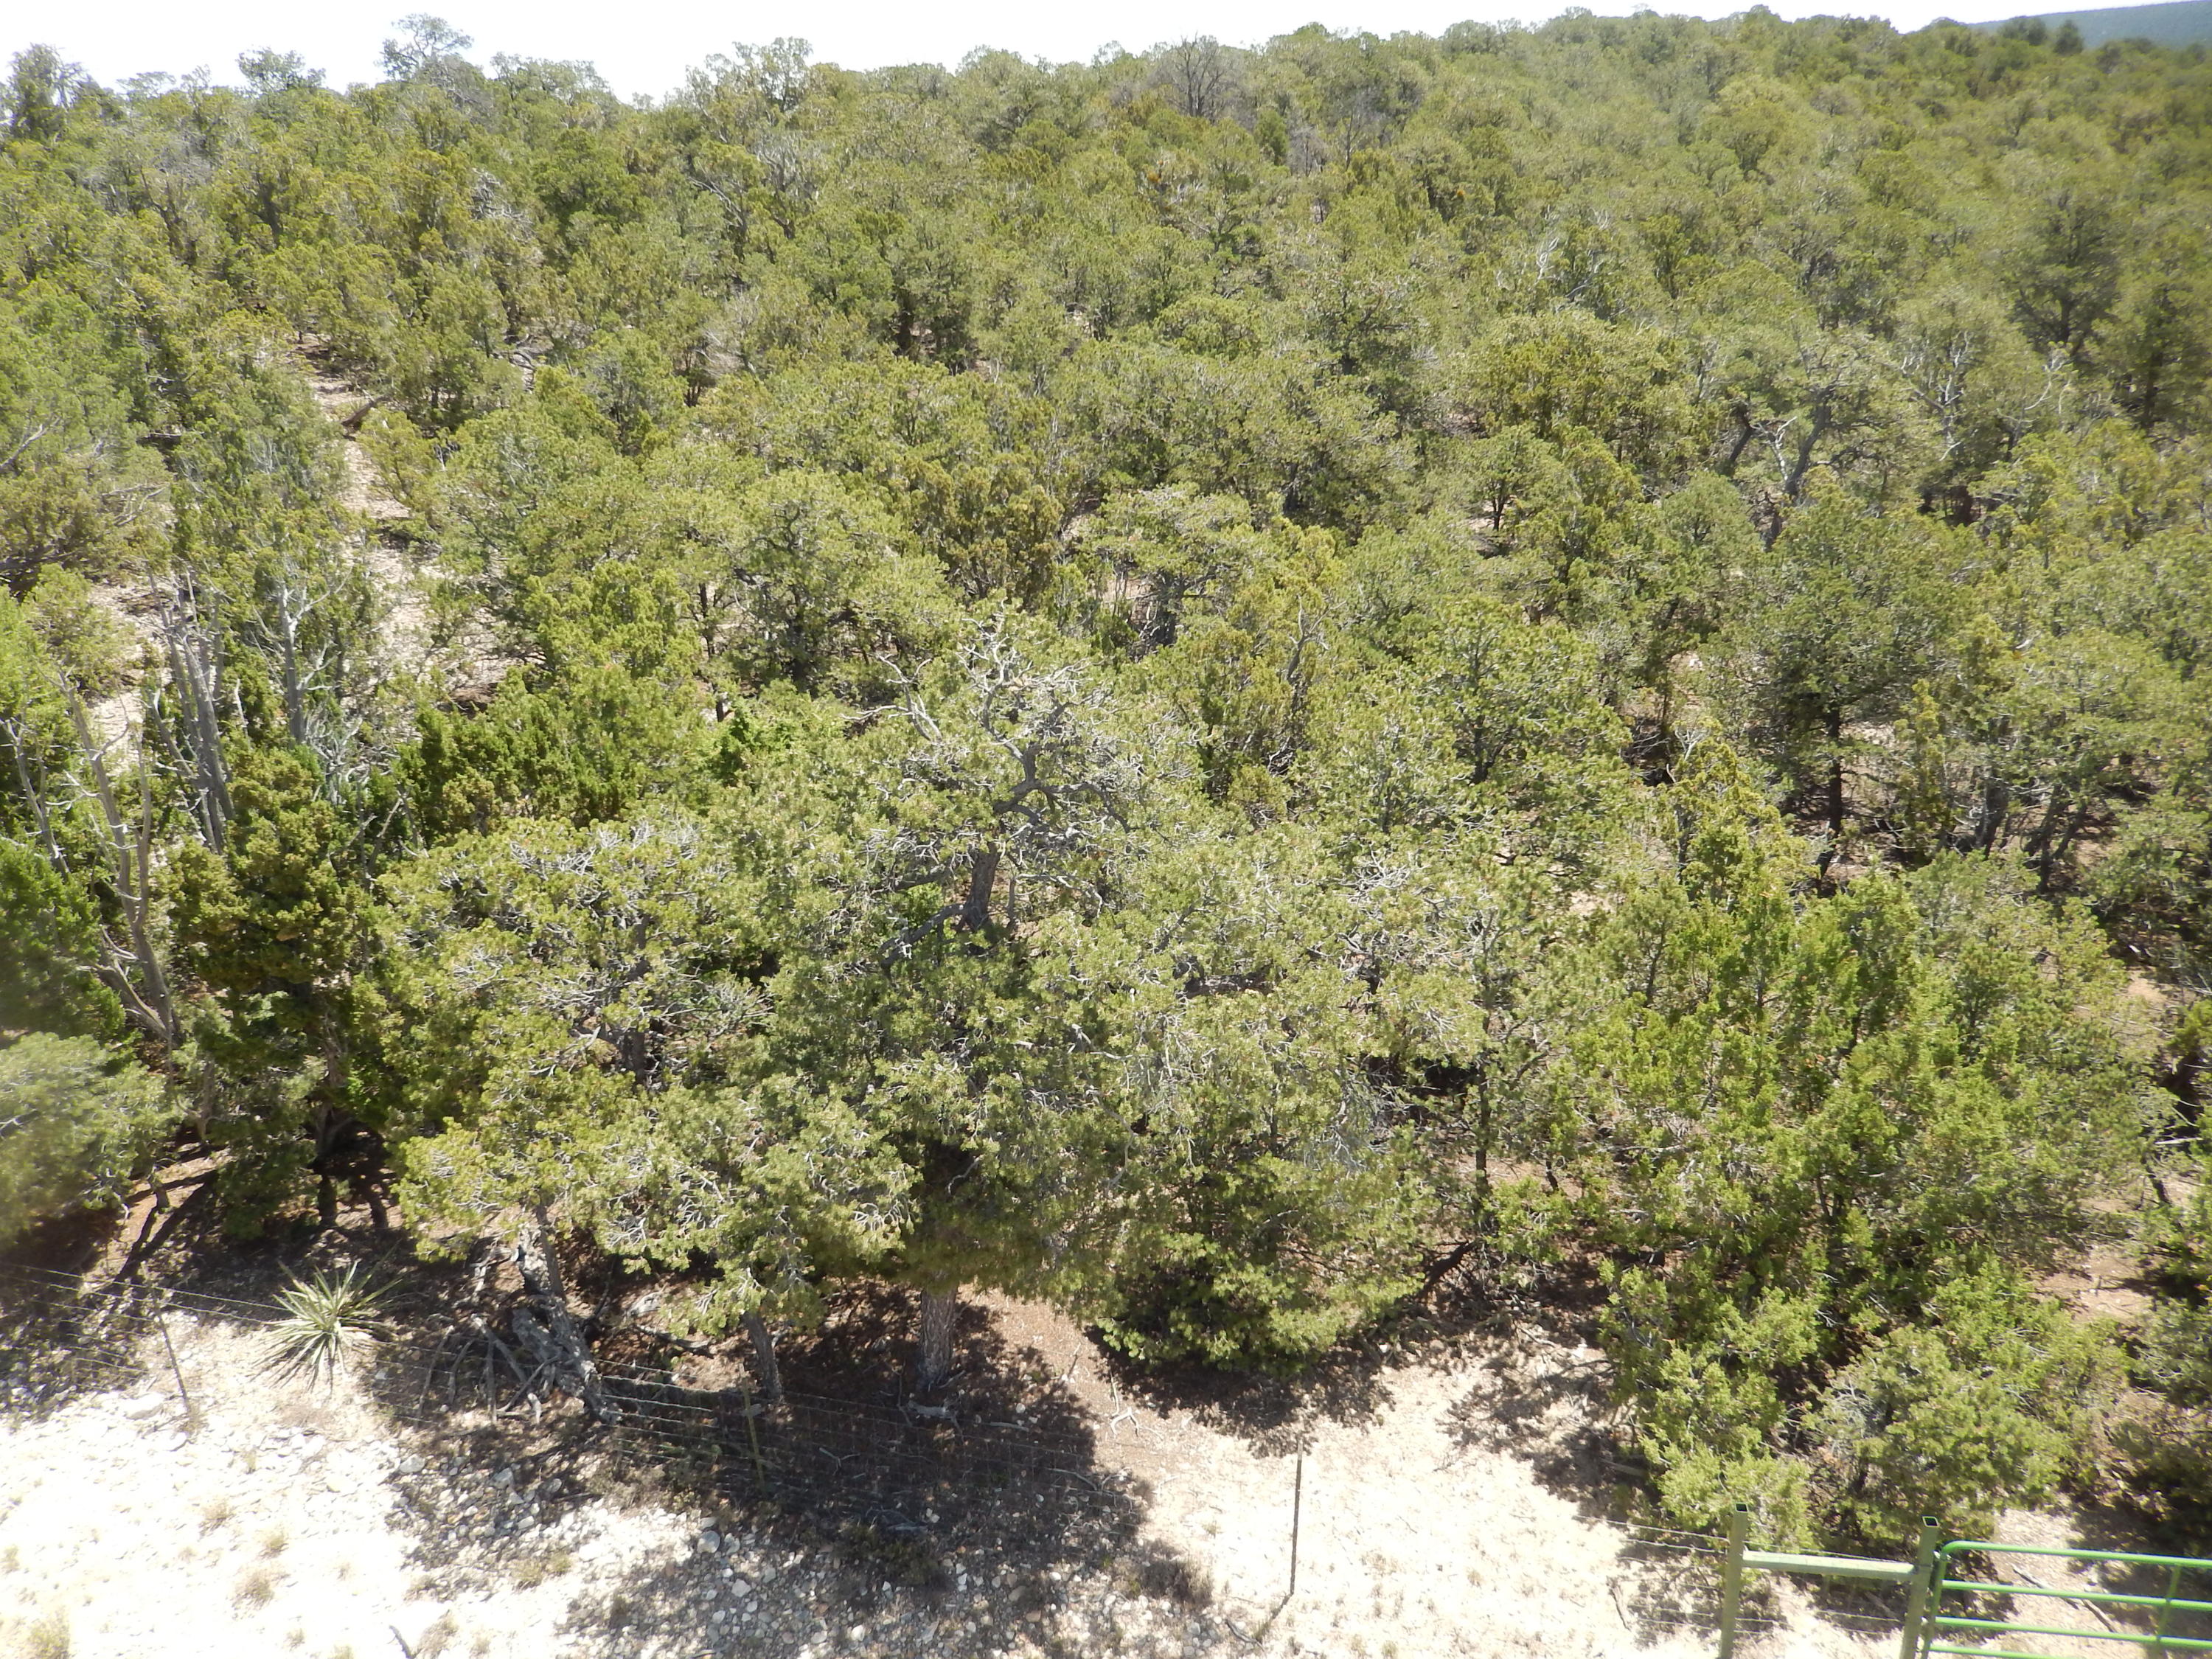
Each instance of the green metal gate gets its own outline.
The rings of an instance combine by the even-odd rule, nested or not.
[[[2147,1659],[2180,1659],[2180,1656],[2212,1653],[2212,1600],[2197,1598],[2212,1595],[2212,1561],[2191,1558],[2001,1544],[1984,1540],[1954,1540],[1938,1549],[1918,1648],[1923,1655],[1983,1656],[1984,1659],[2044,1659],[2015,1643],[2014,1638],[2063,1638],[2073,1641],[2111,1643],[2133,1646]],[[2142,1570],[2160,1589],[2150,1594],[2022,1583],[1988,1582],[1955,1577],[1957,1557],[1971,1553],[1995,1558],[2025,1557]],[[2103,1628],[2060,1626],[2029,1620],[1996,1620],[1945,1612],[1947,1597],[1955,1605],[1973,1595],[2064,1601],[2093,1609]],[[2148,1629],[2124,1627],[2109,1622],[2102,1610],[2110,1608],[2148,1623]],[[2197,1635],[2180,1634],[2177,1622],[2197,1629]]]
[[[1723,1571],[1719,1659],[1734,1659],[1744,1571],[1759,1571],[1894,1584],[1905,1591],[1899,1659],[1930,1659],[1931,1656],[1966,1656],[1969,1659],[2057,1659],[2052,1654],[2017,1644],[2024,1638],[2122,1644],[2103,1650],[2121,1659],[2130,1646],[2141,1659],[2177,1659],[2212,1653],[2212,1559],[2006,1544],[1972,1540],[1943,1541],[1937,1522],[1925,1522],[1915,1560],[1896,1561],[1747,1550],[1748,1510],[1740,1505],[1731,1517]],[[2153,1589],[2117,1590],[1961,1577],[1959,1558],[1972,1555],[1990,1558],[2026,1557],[2132,1571],[2145,1575]],[[2090,1609],[2101,1628],[1978,1616],[1970,1610],[1970,1597],[2065,1602]],[[2116,1624],[2107,1608],[2142,1627]]]

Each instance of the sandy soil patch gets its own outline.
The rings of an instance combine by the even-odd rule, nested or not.
[[[1358,1389],[1286,1393],[1291,1407],[1170,1404],[1130,1397],[1116,1369],[1080,1332],[1043,1309],[1000,1302],[969,1319],[1092,1422],[1101,1469],[1128,1474],[1145,1497],[1142,1548],[1029,1564],[946,1540],[933,1583],[891,1583],[881,1565],[771,1516],[739,1515],[647,1486],[588,1456],[511,1456],[461,1432],[427,1433],[388,1420],[361,1386],[276,1380],[259,1370],[264,1337],[222,1322],[171,1318],[191,1419],[155,1345],[131,1389],[83,1397],[40,1417],[0,1417],[0,1652],[51,1653],[61,1632],[74,1659],[417,1656],[621,1656],[623,1659],[1006,1655],[1609,1655],[1688,1659],[1711,1650],[1709,1575],[1686,1557],[1643,1550],[1599,1512],[1589,1465],[1595,1355],[1510,1334],[1447,1352],[1386,1355]],[[1778,1623],[1748,1645],[1752,1655],[1871,1656],[1895,1639],[1838,1630],[1786,1588],[1759,1609]],[[1287,1599],[1293,1472],[1304,1456],[1297,1595]]]
[[[245,1655],[398,1656],[403,1640],[416,1655],[520,1656],[560,1650],[549,1638],[571,1614],[579,1583],[595,1575],[620,1574],[652,1555],[688,1552],[693,1527],[680,1515],[629,1510],[579,1492],[574,1508],[514,1522],[538,1537],[541,1565],[474,1594],[439,1595],[439,1569],[455,1566],[472,1546],[460,1536],[447,1548],[410,1520],[410,1490],[450,1476],[380,1418],[356,1388],[276,1382],[261,1375],[259,1334],[173,1319],[183,1378],[198,1411],[188,1418],[161,1357],[150,1356],[142,1391],[85,1398],[39,1420],[0,1420],[0,1627],[25,1648],[65,1630],[72,1658],[242,1659]],[[459,1473],[492,1496],[513,1490],[496,1469]]]
[[[1150,1493],[1147,1539],[1192,1562],[1212,1587],[1214,1610],[1233,1637],[1257,1638],[1246,1650],[1283,1655],[1419,1656],[1644,1654],[1683,1659],[1711,1652],[1711,1572],[1701,1560],[1675,1551],[1640,1547],[1629,1528],[1604,1518],[1613,1492],[1607,1439],[1593,1431],[1606,1377],[1595,1350],[1562,1347],[1534,1330],[1379,1354],[1376,1370],[1346,1386],[1196,1408],[1131,1397],[1090,1339],[1046,1310],[1000,1303],[995,1306],[1100,1424],[1099,1462],[1139,1476]],[[1894,1636],[1863,1638],[1824,1621],[1791,1586],[1762,1591],[1754,1613],[1768,1625],[1743,1650],[1766,1656],[1856,1656],[1894,1649]],[[1293,1509],[1298,1523],[1297,1593],[1289,1596]]]

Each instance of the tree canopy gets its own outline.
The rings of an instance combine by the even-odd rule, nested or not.
[[[1652,14],[1382,38],[1305,27],[1249,52],[1197,40],[1058,67],[1009,56],[854,73],[786,40],[709,57],[665,98],[623,102],[582,64],[497,58],[432,15],[395,24],[379,82],[339,90],[291,53],[109,89],[33,46],[0,96],[0,1235],[116,1198],[167,1159],[201,1158],[232,1229],[332,1224],[356,1195],[437,1238],[552,1230],[668,1285],[694,1331],[811,1321],[843,1280],[889,1278],[922,1297],[925,1388],[941,1388],[949,1298],[977,1286],[1054,1300],[1139,1360],[1295,1367],[1389,1316],[1458,1261],[1584,1282],[1656,1501],[1693,1522],[1754,1501],[1765,1537],[1894,1539],[1936,1507],[1965,1521],[2094,1476],[2209,1493],[2203,1140],[2212,911],[2212,69],[2198,49],[1770,13],[1709,23]],[[2135,1229],[2163,1276],[2156,1315],[2132,1334],[2082,1319],[2037,1287],[2112,1231]],[[2160,1391],[2182,1427],[2121,1432],[2127,1381]]]

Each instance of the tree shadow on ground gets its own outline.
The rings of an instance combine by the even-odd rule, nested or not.
[[[1480,1255],[1434,1285],[1425,1310],[1429,1354],[1470,1373],[1472,1381],[1448,1413],[1449,1431],[1459,1449],[1513,1457],[1525,1465],[1541,1488],[1572,1503],[1584,1521],[1633,1521],[1649,1518],[1650,1471],[1618,1432],[1610,1365],[1594,1345],[1604,1288],[1588,1264],[1569,1261],[1539,1268],[1516,1267]]]
[[[1581,1517],[1589,1521],[1635,1519],[1650,1479],[1649,1467],[1624,1445],[1613,1421],[1609,1368],[1601,1354],[1525,1338],[1483,1355],[1466,1392],[1449,1408],[1447,1422],[1455,1443],[1462,1449],[1510,1456],[1525,1464],[1539,1486],[1573,1504]]]
[[[1139,1361],[1119,1352],[1094,1331],[1101,1364],[1122,1397],[1159,1409],[1185,1411],[1202,1425],[1243,1440],[1255,1455],[1281,1456],[1307,1449],[1319,1425],[1358,1427],[1375,1425],[1394,1398],[1388,1376],[1407,1366],[1448,1367],[1493,1360],[1502,1337],[1525,1328],[1571,1346],[1581,1340],[1597,1298],[1595,1279],[1571,1267],[1549,1270],[1539,1278],[1502,1272],[1486,1251],[1464,1246],[1440,1259],[1420,1294],[1396,1312],[1293,1370],[1239,1370],[1190,1362]],[[1612,1443],[1600,1433],[1589,1446],[1576,1448],[1553,1474],[1570,1490],[1592,1489]],[[1533,1401],[1514,1420],[1541,1414],[1549,1403],[1589,1389],[1586,1382],[1546,1383],[1544,1398]],[[1519,1443],[1503,1437],[1480,1443],[1519,1452]]]
[[[1670,1632],[1689,1630],[1709,1632],[1717,1629],[1720,1608],[1718,1559],[1670,1540],[1631,1538],[1623,1547],[1607,1586],[1616,1612],[1639,1646],[1651,1646]],[[1748,1629],[1775,1621],[1775,1610],[1762,1588],[1751,1586],[1743,1601],[1743,1621]]]
[[[917,1310],[912,1294],[899,1286],[866,1283],[844,1289],[819,1327],[781,1345],[784,1398],[769,1405],[728,1385],[744,1362],[726,1346],[670,1367],[670,1382],[692,1397],[712,1393],[723,1413],[717,1432],[723,1492],[731,1502],[761,1502],[810,1523],[903,1583],[932,1584],[945,1576],[934,1564],[953,1549],[1036,1567],[1108,1559],[1133,1546],[1148,1495],[1142,1486],[1101,1464],[1095,1421],[1087,1407],[1053,1377],[1042,1354],[1008,1339],[988,1309],[967,1304],[956,1324],[954,1374],[929,1405],[914,1401],[908,1387]]]
[[[1367,1346],[1334,1350],[1297,1374],[1229,1370],[1194,1363],[1142,1363],[1099,1344],[1102,1367],[1121,1397],[1158,1410],[1186,1412],[1196,1423],[1243,1441],[1256,1455],[1285,1456],[1307,1450],[1320,1423],[1358,1425],[1376,1423],[1393,1397],[1385,1376],[1398,1345],[1382,1338]]]
[[[1140,1536],[1150,1492],[1098,1459],[1095,1420],[1032,1347],[1008,1340],[991,1310],[972,1304],[961,1310],[952,1382],[924,1407],[909,1397],[915,1300],[899,1286],[863,1284],[842,1288],[820,1327],[780,1345],[785,1398],[757,1400],[738,1343],[675,1345],[654,1364],[635,1340],[621,1348],[632,1362],[605,1373],[611,1393],[633,1419],[610,1429],[572,1428],[575,1441],[641,1469],[662,1499],[690,1507],[727,1543],[720,1554],[696,1551],[604,1577],[571,1613],[571,1633],[611,1656],[676,1637],[703,1653],[788,1653],[824,1639],[853,1654],[929,1656],[1053,1650],[1069,1597],[1105,1598],[1109,1619],[1152,1603],[1186,1628],[1206,1602],[1204,1575],[1175,1553]]]

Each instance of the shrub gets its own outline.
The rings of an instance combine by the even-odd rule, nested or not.
[[[72,1650],[70,1631],[66,1615],[58,1610],[45,1615],[33,1624],[26,1632],[23,1651],[26,1659],[69,1659]]]
[[[152,1147],[163,1125],[159,1079],[111,1053],[92,1039],[33,1032],[0,1049],[0,1244],[40,1219],[88,1206],[119,1203],[121,1191]]]
[[[326,1383],[359,1358],[371,1342],[389,1334],[380,1312],[390,1289],[367,1279],[357,1262],[339,1273],[319,1272],[305,1280],[295,1277],[276,1297],[288,1316],[272,1331],[267,1367],[278,1375],[321,1376]]]

